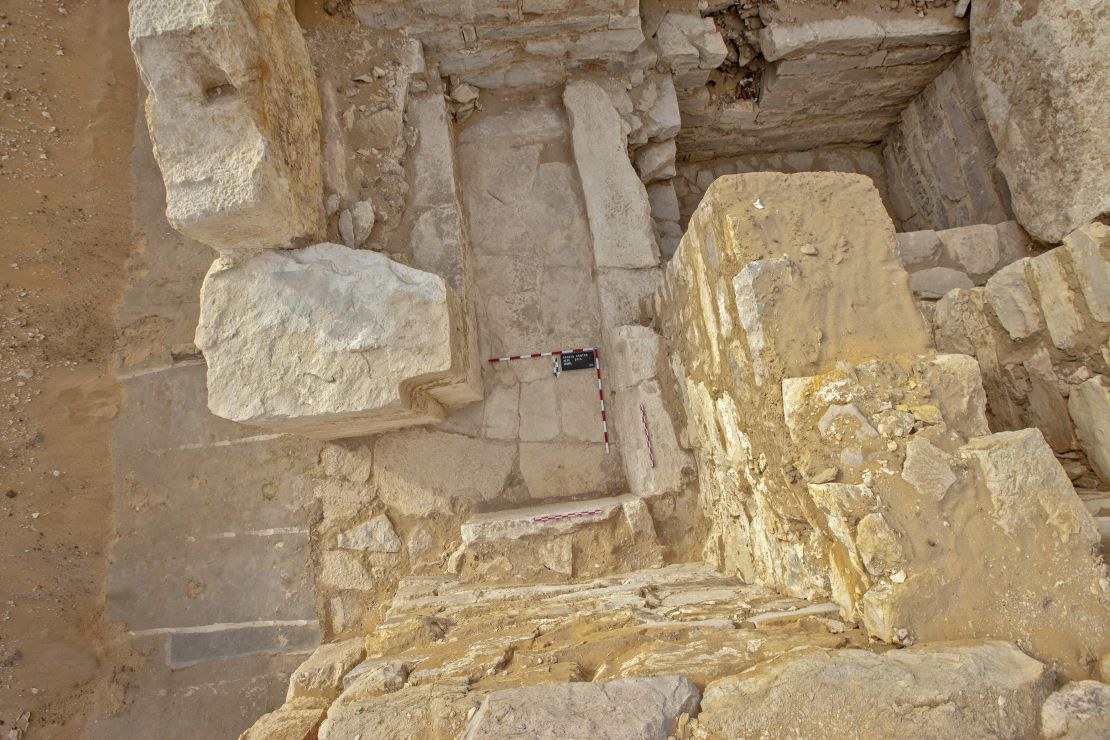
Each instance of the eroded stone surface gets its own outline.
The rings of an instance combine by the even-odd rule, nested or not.
[[[1105,172],[1110,168],[1110,116],[1102,82],[1110,73],[1110,37],[1095,30],[1110,24],[1110,12],[1104,4],[1090,0],[1069,0],[1026,8],[1000,0],[979,3],[971,29],[971,57],[986,119],[998,148],[998,163],[1012,192],[1013,210],[1019,222],[1035,237],[1047,243],[1058,243],[1068,232],[1110,211],[1110,190],[1106,186]],[[1048,122],[1040,114],[1047,109],[1055,112]]]
[[[493,739],[516,735],[550,739],[576,737],[606,739],[634,737],[666,740],[681,713],[694,714],[701,694],[688,680],[679,676],[660,677],[620,679],[606,683],[581,682],[496,691],[486,696],[461,737],[465,740]]]
[[[209,407],[216,415],[244,423],[327,438],[351,436],[441,420],[446,408],[480,398],[470,374],[475,359],[453,291],[438,277],[394,262],[375,252],[350,250],[339,245],[323,244],[299,250],[263,253],[238,264],[222,257],[213,264],[202,289],[202,309],[196,339],[208,362]]]

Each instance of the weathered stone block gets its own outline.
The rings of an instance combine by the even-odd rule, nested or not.
[[[1095,718],[1110,719],[1110,685],[1092,680],[1071,682],[1048,697],[1043,706],[1040,714],[1042,736],[1048,740],[1062,737],[1093,738],[1101,734],[1097,731],[1089,734],[1083,732],[1085,723]],[[1108,725],[1102,724],[1100,729],[1105,730]]]
[[[360,637],[344,641],[322,645],[300,666],[296,669],[290,677],[286,701],[299,697],[318,697],[330,700],[338,696],[342,690],[343,678],[365,655],[364,640]]]
[[[1035,282],[1047,328],[1055,346],[1062,349],[1069,349],[1075,346],[1077,339],[1083,328],[1083,320],[1076,304],[1077,296],[1068,283],[1065,258],[1063,250],[1051,250],[1032,259],[1030,263],[1032,277]]]
[[[970,288],[974,285],[971,279],[966,273],[947,267],[933,267],[910,274],[909,283],[914,292],[924,298],[931,299],[939,299],[953,289]]]
[[[1008,265],[1000,270],[987,281],[985,288],[985,296],[999,321],[1013,340],[1023,339],[1044,328],[1044,318],[1031,290],[1027,276],[1030,259],[1025,258]]]
[[[205,354],[208,366],[209,409],[219,416],[244,423],[329,439],[362,435],[399,427],[442,420],[444,409],[480,399],[475,356],[456,297],[440,277],[398,264],[376,252],[351,250],[331,243],[293,251],[264,253],[238,263],[222,257],[214,263],[204,282],[196,344]]]
[[[1045,243],[1058,243],[1066,234],[1110,211],[1110,189],[1106,185],[1106,173],[1110,168],[1110,107],[1103,82],[1110,74],[1110,35],[1094,31],[1110,24],[1110,7],[1094,0],[1064,0],[1028,9],[1005,0],[988,0],[977,5],[971,31],[971,59],[987,122],[998,148],[998,165],[1009,184],[1015,217],[1030,234]],[[1047,120],[1042,113],[1048,109],[1054,114]]]
[[[628,158],[627,147],[619,115],[602,88],[591,82],[578,81],[568,84],[564,92],[564,101],[571,124],[571,133],[575,156],[585,198],[596,263],[600,267],[649,267],[657,264],[658,260],[647,195]]]
[[[1012,644],[998,641],[926,644],[878,655],[859,650],[809,651],[788,654],[738,676],[721,679],[706,686],[698,723],[714,737],[772,737],[788,726],[794,735],[809,737],[893,736],[908,733],[920,736],[951,737],[988,736],[1027,736],[1036,725],[1041,704],[1055,683],[1052,669],[1028,657]]]
[[[1086,453],[1091,464],[1103,481],[1110,482],[1110,383],[1102,376],[1096,376],[1073,388],[1068,401],[1068,409],[1078,437]]]
[[[626,737],[665,738],[670,735],[680,714],[695,713],[700,695],[696,687],[682,676],[660,676],[648,678],[628,678],[603,683],[581,682],[494,691],[486,697],[460,737],[464,740],[494,739],[522,735],[547,740],[562,738],[595,738],[599,740],[615,740]]]
[[[166,185],[167,218],[177,230],[220,251],[301,246],[322,236],[324,226],[319,133],[320,107],[314,72],[301,32],[288,3],[281,0],[188,0],[177,3],[137,0],[130,4],[132,46],[148,94],[146,112],[156,157]]]
[[[1102,322],[1110,322],[1110,226],[1096,222],[1080,228],[1065,237],[1064,246],[1070,257],[1075,270],[1076,279],[1079,284],[1089,311],[1096,320]]]

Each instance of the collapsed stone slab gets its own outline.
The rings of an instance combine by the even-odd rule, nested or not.
[[[1105,176],[1110,167],[1110,105],[1105,94],[1105,81],[1110,74],[1110,35],[1097,31],[1110,24],[1110,9],[1103,3],[1086,0],[1065,0],[1029,8],[1002,0],[978,2],[971,27],[971,57],[986,119],[998,148],[997,165],[1004,174],[1012,196],[1012,207],[1017,219],[1036,239],[1055,244],[1072,230],[1110,211],[1110,189]]]
[[[1029,657],[1011,644],[998,641],[927,644],[879,655],[859,650],[801,651],[761,664],[741,674],[711,683],[704,691],[699,726],[713,737],[766,737],[780,735],[786,727],[793,736],[820,738],[853,737],[1034,737],[1042,703],[1055,682],[1052,669]]]
[[[174,3],[138,0],[130,4],[132,46],[147,93],[146,114],[156,157],[166,185],[167,218],[178,231],[220,251],[301,246],[323,235],[323,199],[320,163],[320,105],[313,69],[302,34],[288,2],[281,0],[188,0]]]
[[[328,439],[355,436],[441,420],[445,409],[480,399],[475,350],[464,328],[458,300],[442,278],[396,263],[381,254],[326,243],[298,250],[265,252],[240,262],[227,258],[216,259],[203,284],[196,344],[204,352],[208,367],[209,408],[217,416],[248,424]]]

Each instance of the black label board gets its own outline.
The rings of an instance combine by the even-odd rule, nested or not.
[[[566,371],[595,368],[595,354],[591,351],[585,352],[563,353],[560,356],[560,371]]]

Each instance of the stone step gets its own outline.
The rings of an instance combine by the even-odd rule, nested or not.
[[[650,511],[645,500],[632,494],[581,501],[566,501],[476,515],[461,525],[462,544],[449,561],[448,569],[465,581],[481,580],[484,584],[535,583],[586,578],[636,570],[641,568],[662,565],[663,548],[658,541]]]
[[[325,674],[338,697],[331,702],[321,738],[348,737],[398,712],[411,712],[418,722],[430,721],[420,708],[431,702],[450,701],[452,710],[437,714],[444,727],[423,727],[430,734],[449,737],[460,732],[470,710],[493,692],[534,686],[685,674],[696,687],[798,648],[867,647],[867,636],[838,620],[835,606],[783,596],[724,574],[703,563],[685,563],[561,583],[492,586],[452,576],[412,576],[401,581],[386,615],[366,640],[366,660]],[[600,507],[620,521],[624,502]],[[569,506],[553,511],[543,506],[533,517],[567,512]],[[524,519],[520,512],[496,517],[504,523]],[[495,530],[498,537],[516,532],[517,524]],[[481,537],[482,528],[476,526],[470,536]],[[486,516],[477,525],[496,520]]]

